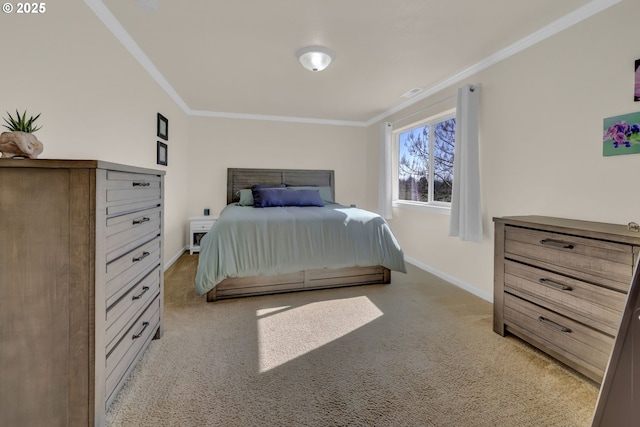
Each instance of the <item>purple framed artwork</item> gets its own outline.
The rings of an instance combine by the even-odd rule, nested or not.
[[[639,59],[635,61],[635,65],[634,94],[634,101],[636,102],[640,101],[640,59]]]
[[[623,115],[603,119],[603,156],[609,156],[640,153],[640,112]]]

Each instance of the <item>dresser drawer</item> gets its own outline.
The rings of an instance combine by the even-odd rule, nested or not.
[[[134,360],[138,354],[152,338],[156,331],[160,321],[160,299],[157,297],[127,331],[122,338],[107,356],[106,361],[106,383],[107,397],[111,394],[119,383],[126,375]]]
[[[606,333],[612,336],[616,335],[627,295],[621,292],[609,289],[548,271],[506,260],[504,283],[505,291],[526,299]]]
[[[161,238],[157,237],[152,240],[106,265],[106,289],[107,307],[114,303],[118,299],[128,290],[132,283],[141,273],[161,264]]]
[[[106,237],[107,255],[107,262],[110,262],[138,246],[143,242],[148,241],[159,234],[161,229],[161,208],[154,208],[113,217],[107,219]]]
[[[208,232],[211,228],[215,221],[209,220],[205,221],[192,221],[190,227],[193,232]]]
[[[595,239],[591,239],[539,230],[532,230],[518,227],[506,226],[504,247],[505,257],[563,273],[589,281],[596,281],[606,286],[626,292],[629,286],[633,270],[633,249],[631,245]]]
[[[602,378],[613,343],[614,338],[583,325],[568,318],[506,293],[504,297],[504,314],[505,324],[563,357],[581,366],[594,376],[598,378]]]
[[[132,287],[114,304],[108,308],[106,316],[106,340],[107,344],[106,349],[108,354],[112,350],[113,346],[121,339],[123,334],[129,329],[132,323],[140,314],[153,298],[154,298],[160,293],[160,267],[158,266]]]
[[[144,174],[130,173],[118,171],[107,171],[106,186],[106,201],[107,215],[110,216],[157,206],[161,203],[162,188],[161,187],[162,177],[154,175]]]

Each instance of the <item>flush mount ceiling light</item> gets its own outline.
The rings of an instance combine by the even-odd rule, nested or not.
[[[296,55],[302,65],[307,69],[314,72],[322,71],[330,65],[335,56],[334,52],[326,48],[319,46],[311,46],[302,48],[297,51]]]

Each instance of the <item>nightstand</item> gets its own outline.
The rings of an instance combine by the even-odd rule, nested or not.
[[[200,251],[200,242],[203,236],[210,230],[214,223],[217,219],[217,216],[213,216],[195,216],[189,217],[189,233],[188,237],[189,241],[189,248],[190,254]]]

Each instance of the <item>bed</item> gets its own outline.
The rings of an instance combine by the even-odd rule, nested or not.
[[[335,173],[331,170],[261,169],[229,168],[227,172],[227,204],[212,228],[202,239],[196,278],[196,292],[201,295],[206,294],[209,303],[218,299],[345,286],[391,283],[391,270],[406,272],[403,253],[386,222],[378,215],[368,211],[335,203]],[[265,202],[267,195],[291,196],[294,192],[296,200],[310,197],[314,200],[311,206],[285,206],[256,208],[252,204]],[[265,188],[252,193],[250,189],[257,184]],[[322,200],[315,204],[318,197]]]

